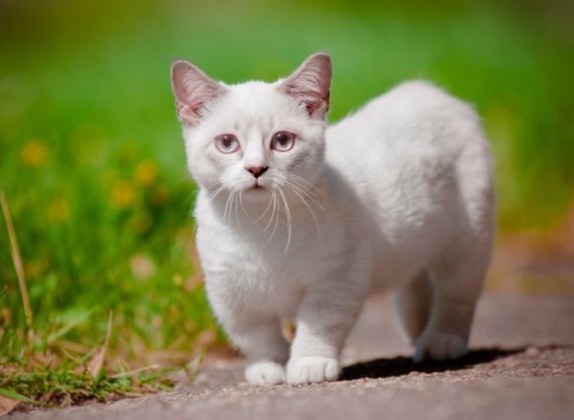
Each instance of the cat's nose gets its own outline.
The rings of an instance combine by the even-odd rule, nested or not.
[[[267,166],[252,166],[250,167],[246,167],[246,170],[250,172],[255,178],[258,178],[270,168]]]

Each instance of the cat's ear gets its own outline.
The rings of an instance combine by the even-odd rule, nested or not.
[[[197,67],[185,61],[181,60],[173,63],[171,70],[171,77],[172,89],[175,97],[176,103],[177,116],[181,123],[191,126],[197,125],[201,117],[201,112],[208,103],[214,100],[219,96],[224,93],[224,88],[218,83],[212,79]]]
[[[331,61],[330,56],[326,53],[320,52],[312,55],[290,76],[286,80],[282,82],[279,88],[282,92],[294,97],[304,105],[310,117],[315,118],[323,119],[329,108],[329,96],[332,73]]]

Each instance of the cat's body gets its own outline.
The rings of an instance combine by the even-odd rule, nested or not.
[[[370,289],[395,290],[398,311],[406,332],[416,345],[415,360],[456,358],[465,353],[472,316],[488,264],[494,228],[494,205],[489,148],[472,109],[425,82],[409,82],[370,102],[361,110],[323,132],[330,79],[329,57],[320,53],[309,58],[291,78],[272,84],[251,82],[235,86],[215,84],[196,68],[182,63],[174,65],[173,82],[186,140],[189,169],[200,186],[195,212],[198,227],[197,242],[211,306],[232,340],[247,356],[246,378],[253,384],[302,383],[336,379],[339,373],[338,356]],[[281,336],[281,318],[297,319],[297,333],[291,345]]]

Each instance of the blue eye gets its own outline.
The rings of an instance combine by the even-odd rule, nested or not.
[[[218,150],[222,153],[226,154],[230,154],[236,152],[240,149],[240,145],[238,140],[235,135],[231,134],[223,134],[215,137],[215,145]]]
[[[282,152],[286,152],[292,149],[294,145],[296,136],[295,134],[285,131],[279,131],[273,135],[270,146],[272,150]]]

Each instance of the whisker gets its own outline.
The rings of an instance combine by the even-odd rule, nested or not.
[[[205,187],[207,188],[205,189],[209,189],[219,184],[221,184],[221,180],[218,179],[214,181]]]
[[[241,225],[241,218],[239,214],[239,206],[238,202],[241,203],[242,201],[242,191],[240,191],[236,194],[238,195],[238,199],[235,200],[235,206],[234,204],[235,212],[235,221],[236,219],[238,229],[241,235],[244,236]]]
[[[278,190],[284,203],[287,217],[287,241],[284,253],[286,254],[288,250],[291,240],[291,235],[292,225],[291,214],[286,197],[285,196],[285,195],[280,187],[278,187]]]
[[[229,224],[230,224],[230,216],[229,219],[229,223],[227,220],[227,213],[229,208],[229,215],[231,212],[230,207],[230,203],[235,193],[234,191],[231,191],[227,198],[223,216],[224,223]]]
[[[322,203],[320,199],[314,195],[311,189],[312,188],[320,192],[321,196],[324,197],[324,194],[318,189],[304,180],[304,179],[293,174],[294,179],[291,179],[284,175],[280,174],[278,176],[287,184],[291,184],[292,188],[296,188],[300,194],[304,195],[316,205],[321,211],[326,212],[326,210]]]
[[[322,233],[321,231],[319,222],[312,208],[307,201],[297,190],[293,188],[293,184],[292,186],[288,181],[287,185],[297,196],[303,203],[309,211],[314,221],[316,227],[320,242],[322,241]]]
[[[308,198],[313,200],[324,212],[325,210],[322,203],[325,199],[325,194],[321,190],[299,177],[294,177],[293,179],[289,179],[289,181],[298,186],[305,194]]]
[[[273,192],[272,198],[273,202],[273,207],[271,215],[267,224],[264,229],[264,231],[267,231],[271,224],[274,219],[276,209],[277,201],[276,197],[276,193],[274,190]]]
[[[222,182],[222,181],[218,179],[206,186],[205,189],[209,192],[211,201],[212,200],[214,200],[221,192],[225,190],[225,186]],[[217,186],[219,187],[212,194],[211,189]]]
[[[307,180],[296,174],[292,173],[290,175],[293,181],[297,181],[309,190],[324,198],[325,198],[325,194],[324,193],[321,189],[307,181]]]
[[[260,220],[264,218],[265,214],[266,215],[270,208],[272,203],[272,200],[273,196],[271,196],[269,200],[269,202],[267,206],[261,215],[255,220],[251,223],[256,223]],[[275,193],[273,190],[273,195],[275,195]]]
[[[250,220],[246,210],[243,203],[242,198],[242,193],[240,190],[239,197],[239,201],[241,209],[244,215]]]
[[[292,180],[285,179],[286,184],[290,184],[292,189],[296,189],[299,193],[305,196],[315,204],[321,211],[326,212],[325,208],[318,198],[313,195],[307,188],[303,186],[298,184]]]
[[[221,192],[225,190],[225,186],[223,185],[216,190],[213,196],[211,196],[211,200],[213,200],[217,198]]]
[[[279,221],[279,217],[280,211],[277,204],[278,200],[275,193],[274,195],[274,203],[273,214],[271,215],[275,215],[275,222],[272,233],[266,243],[267,244],[271,241],[274,236],[278,226]],[[271,218],[270,221],[271,223]]]

